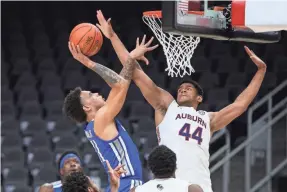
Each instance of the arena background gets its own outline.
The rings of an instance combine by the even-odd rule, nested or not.
[[[96,10],[101,9],[107,17],[111,17],[113,27],[129,50],[134,49],[136,37],[140,37],[147,33],[148,37],[153,35],[149,29],[142,21],[141,17],[143,11],[161,9],[161,2],[148,2],[1,2],[1,14],[2,18],[1,33],[1,170],[1,185],[3,191],[29,191],[36,190],[41,184],[59,179],[55,163],[60,154],[65,150],[76,149],[84,159],[86,172],[102,187],[107,186],[107,178],[97,157],[91,145],[87,141],[80,125],[75,125],[63,117],[61,110],[63,99],[67,92],[77,86],[107,95],[109,88],[99,76],[86,68],[71,57],[67,45],[69,33],[74,26],[83,22],[97,23]],[[199,82],[204,89],[204,102],[199,108],[212,111],[221,108],[235,99],[242,89],[248,84],[256,70],[256,66],[250,61],[243,48],[244,42],[225,42],[202,39],[192,60],[196,73],[189,77]],[[130,87],[125,105],[119,116],[140,150],[143,166],[147,167],[145,159],[150,149],[157,145],[152,108],[148,105],[137,87],[133,83]],[[282,40],[275,44],[246,44],[268,64],[267,73],[255,103],[287,79],[287,42],[285,33]],[[147,55],[151,64],[147,67],[143,64],[143,68],[158,85],[174,93],[181,78],[169,78],[164,71],[166,66],[165,59],[162,49],[158,49]],[[272,158],[279,159],[286,159],[286,118],[274,125],[277,129],[272,129]],[[226,132],[230,133],[230,150],[235,148],[247,139],[247,112],[227,127]],[[118,72],[121,70],[121,65],[109,41],[105,38],[102,50],[92,59]],[[229,176],[229,191],[244,191],[244,172],[240,173],[245,156],[243,151],[235,160],[231,160],[231,169],[236,173]],[[266,141],[263,135],[256,144],[262,145],[257,152],[253,173],[261,173],[265,168],[265,159],[268,149],[264,148],[261,143]],[[272,180],[272,191],[282,192],[286,190],[287,172],[283,169]],[[212,143],[210,151],[212,155],[227,144],[225,133],[224,135]],[[223,177],[216,174],[212,176],[214,188],[219,189]],[[286,97],[286,85],[284,90],[273,99],[274,103],[281,101]],[[263,106],[253,114],[255,119],[266,113],[267,107]],[[147,169],[144,169],[144,181],[150,180],[151,176]],[[260,129],[267,122],[264,122],[252,130]],[[224,155],[213,160],[212,165],[219,161]],[[216,1],[215,5],[228,3]]]

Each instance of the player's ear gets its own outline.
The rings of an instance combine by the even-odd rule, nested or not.
[[[61,176],[65,174],[64,173],[62,169],[60,169],[60,174]]]
[[[95,192],[95,191],[92,187],[88,187],[88,192]]]
[[[197,97],[197,102],[200,103],[203,101],[203,97],[199,95]]]
[[[91,110],[92,109],[88,106],[84,105],[83,108],[84,111],[87,112]]]

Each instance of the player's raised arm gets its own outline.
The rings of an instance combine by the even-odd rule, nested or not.
[[[146,100],[151,104],[154,109],[164,115],[169,105],[174,99],[171,94],[157,86],[145,73],[137,62],[136,67],[132,78],[141,91]],[[115,32],[114,32],[110,23],[110,19],[106,20],[103,15],[101,11],[97,11],[97,17],[99,22],[98,26],[106,37],[111,40],[111,42],[122,64],[124,64],[124,60],[130,55],[132,56],[134,54],[134,50],[129,54],[128,50],[125,47]],[[152,39],[147,43],[145,43],[145,37],[140,45],[137,39],[137,47],[146,51],[144,52],[150,51],[156,48],[158,46],[149,47],[152,41]],[[137,57],[135,59],[144,60],[148,65],[148,60],[143,56]]]
[[[253,100],[257,94],[264,78],[266,71],[266,65],[260,58],[255,55],[255,53],[245,46],[245,49],[251,60],[257,65],[258,69],[255,75],[250,83],[246,89],[238,96],[234,102],[221,110],[217,112],[210,113],[211,123],[211,127],[212,131],[216,131],[226,126],[232,121],[242,114],[242,113],[246,111],[248,107]]]
[[[112,88],[107,99],[106,103],[103,107],[98,110],[94,119],[98,128],[100,129],[105,127],[114,120],[114,117],[118,114],[122,107],[124,103],[129,85],[131,80],[135,64],[134,63],[135,60],[129,56],[127,58],[125,61],[125,64],[120,74],[119,75],[113,71],[106,67],[98,63],[91,61],[89,58],[82,54],[80,49],[78,46],[76,47],[71,43],[69,43],[69,47],[73,57],[83,64],[87,67],[94,71],[104,79]]]

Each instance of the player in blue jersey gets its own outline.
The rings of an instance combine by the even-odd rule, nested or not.
[[[84,129],[86,135],[96,152],[106,171],[108,171],[105,160],[108,160],[113,168],[121,164],[125,166],[126,173],[121,174],[121,182],[119,190],[121,192],[131,191],[130,189],[142,184],[142,167],[137,148],[128,134],[120,122],[114,118],[120,111],[124,103],[130,83],[135,65],[135,58],[143,56],[145,52],[155,49],[157,47],[152,47],[148,50],[140,47],[133,50],[133,54],[129,55],[125,61],[122,61],[124,66],[120,74],[118,74],[106,67],[98,63],[91,61],[89,58],[82,54],[80,48],[69,43],[69,48],[74,58],[101,76],[111,88],[109,95],[106,101],[103,98],[99,93],[94,93],[76,88],[67,95],[65,99],[63,109],[65,114],[71,119],[79,123],[87,122],[87,123]],[[110,27],[110,23],[106,22],[106,26],[102,25],[101,28]],[[110,187],[108,187],[106,191],[110,191]],[[112,36],[108,36],[108,38],[113,38]],[[150,43],[145,46],[149,46],[151,42]]]
[[[73,172],[82,172],[82,163],[79,155],[74,151],[68,151],[64,153],[63,153],[59,159],[58,162],[58,167],[59,175],[61,176],[61,180],[50,183],[47,183],[41,186],[39,190],[41,192],[62,192],[62,180],[68,175]]]
[[[97,189],[97,188],[90,178],[86,176],[83,172],[72,172],[71,174],[67,175],[64,179],[63,183],[62,192],[98,192],[94,190]],[[108,170],[110,182],[111,190],[111,192],[118,192],[118,191],[120,184],[120,175],[127,172],[123,169],[123,165],[118,165],[115,169],[111,168],[111,167],[108,161],[106,161],[106,163]]]

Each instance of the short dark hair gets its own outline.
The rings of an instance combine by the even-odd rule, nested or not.
[[[79,157],[80,160],[81,158],[77,152],[72,150],[68,150],[70,151],[66,151],[62,154],[61,155],[59,158],[57,163],[58,171],[61,169],[60,164],[61,164],[61,160],[68,154],[73,154]]]
[[[82,123],[86,121],[87,116],[84,110],[83,109],[83,105],[82,105],[80,96],[82,89],[79,87],[78,87],[73,90],[71,90],[69,94],[65,97],[63,108],[63,113],[69,118],[74,121],[79,122],[77,123]]]
[[[173,176],[175,172],[176,168],[176,160],[177,162],[176,154],[170,149],[164,145],[160,145],[160,146],[155,147],[150,154],[148,158],[148,166],[149,168],[156,178],[168,178]]]
[[[72,172],[71,174],[67,175],[64,179],[62,186],[62,191],[65,192],[88,192],[88,187],[90,187],[90,183],[89,180],[86,175],[82,172]]]
[[[185,83],[189,83],[193,85],[197,91],[198,94],[203,97],[204,92],[203,91],[202,87],[195,81],[193,80],[187,79],[185,80],[184,80],[180,83],[178,87],[179,87],[183,84]]]

